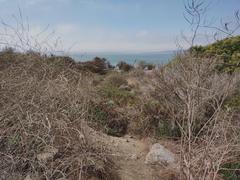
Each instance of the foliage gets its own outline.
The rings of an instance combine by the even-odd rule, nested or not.
[[[126,105],[130,105],[134,103],[134,99],[135,99],[133,94],[132,93],[128,91],[112,85],[110,84],[106,84],[101,87],[99,91],[102,96],[109,99],[114,101],[117,105],[123,106]]]
[[[224,103],[226,108],[230,108],[232,110],[240,110],[240,95],[239,94],[235,94],[232,96],[228,99],[227,99],[225,103]]]
[[[125,74],[119,73],[111,73],[109,74],[108,74],[104,81],[99,87],[99,91],[100,95],[109,100],[110,100],[117,104],[116,105],[120,106],[131,105],[134,103],[134,99],[135,99],[134,95],[130,90],[130,86],[128,86],[128,82],[127,82]]]
[[[133,66],[123,61],[120,61],[117,65],[117,66],[119,69],[124,71],[127,72],[133,69]]]
[[[217,57],[219,60],[219,64],[217,65],[217,69],[222,72],[228,72],[232,73],[232,72],[240,70],[240,36],[236,36],[236,37],[227,38],[206,46],[195,46],[190,48],[190,52],[195,56],[200,57]]]
[[[140,129],[142,135],[151,134],[153,133],[156,137],[170,137],[174,138],[176,137],[180,137],[180,131],[178,127],[179,126],[176,126],[172,127],[169,114],[165,108],[161,105],[161,103],[155,100],[149,100],[141,106],[141,115],[139,125],[139,131]]]
[[[104,103],[97,103],[91,102],[91,107],[88,112],[89,114],[89,119],[91,123],[96,123],[92,125],[96,127],[94,128],[99,128],[100,125],[102,130],[103,128],[105,132],[110,135],[119,137],[125,135],[127,130],[128,122],[128,121],[115,110],[113,106],[109,106],[108,104]]]
[[[236,163],[230,163],[223,165],[222,169],[223,167],[224,169],[220,171],[220,174],[222,174],[224,179],[225,180],[236,180],[240,179],[240,162]]]
[[[107,60],[103,58],[95,57],[92,61],[82,62],[79,63],[79,65],[83,68],[81,69],[86,69],[90,71],[91,72],[101,74],[101,75],[106,74],[108,69],[113,68]]]

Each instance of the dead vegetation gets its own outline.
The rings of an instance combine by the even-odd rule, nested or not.
[[[59,60],[54,61],[47,59],[37,54],[26,54],[14,53],[10,51],[0,53],[0,119],[1,123],[0,128],[0,156],[1,162],[0,169],[1,179],[21,179],[28,176],[35,177],[42,179],[52,179],[65,178],[74,179],[89,178],[93,176],[99,179],[111,179],[112,165],[107,155],[107,151],[102,144],[95,143],[95,139],[89,139],[89,135],[85,131],[87,125],[83,123],[88,119],[89,99],[92,97],[90,85],[90,75],[70,67],[72,62],[67,59],[66,62]]]
[[[3,179],[11,179],[18,175],[20,179],[28,176],[46,179],[68,178],[73,179],[79,178],[86,179],[92,177],[103,179],[110,179],[117,178],[117,174],[114,174],[114,165],[104,144],[91,138],[92,137],[87,130],[88,126],[112,136],[122,136],[127,133],[141,137],[170,138],[181,144],[178,152],[181,160],[179,173],[181,179],[216,179],[220,177],[220,172],[228,172],[226,165],[239,162],[240,149],[239,140],[239,113],[235,99],[239,93],[239,73],[219,73],[215,68],[217,61],[213,59],[194,58],[190,56],[179,56],[177,61],[148,74],[136,71],[122,73],[110,72],[104,75],[94,74],[87,70],[82,70],[82,65],[67,57],[45,56],[35,52],[17,53],[10,49],[0,52],[0,113],[1,123],[0,130],[1,174]]]
[[[181,145],[182,143],[181,152],[181,170],[182,178],[193,179],[216,179],[219,171],[224,163],[239,160],[240,149],[239,138],[239,127],[238,121],[234,115],[236,112],[231,109],[226,109],[224,105],[225,100],[237,89],[239,82],[239,74],[235,74],[219,73],[214,70],[216,63],[215,59],[196,59],[192,57],[185,57],[181,59],[176,64],[163,68],[156,74],[156,78],[153,82],[156,88],[156,97],[166,113],[168,121],[171,126],[170,130],[175,131],[177,126],[180,132]]]
[[[169,138],[175,143],[180,143],[180,147],[176,152],[180,160],[179,171],[165,169],[166,179],[201,179],[214,180],[222,177],[229,173],[235,178],[239,178],[240,151],[239,96],[239,73],[220,73],[216,71],[217,61],[213,55],[209,58],[197,58],[188,53],[182,54],[173,62],[156,70],[147,73],[140,69],[154,69],[154,65],[142,63],[139,69],[135,69],[130,65],[121,61],[118,66],[122,73],[109,72],[113,67],[104,59],[99,58],[86,62],[75,62],[72,58],[59,56],[49,55],[56,45],[50,47],[46,39],[41,44],[26,32],[24,21],[20,11],[20,19],[16,19],[17,23],[17,29],[1,21],[5,28],[4,37],[0,44],[4,46],[12,46],[20,51],[16,52],[11,48],[7,48],[0,52],[0,175],[0,179],[20,179],[29,178],[48,179],[118,179],[118,174],[115,173],[115,165],[109,155],[112,154],[104,144],[93,137],[87,129],[91,126],[97,131],[101,131],[109,135],[121,137],[128,133],[142,137]],[[202,1],[188,0],[185,6],[187,13],[185,17],[192,27],[193,35],[188,43],[193,47],[199,27],[203,27],[201,16],[206,10]],[[214,27],[207,28],[216,29],[230,36],[236,33],[229,28],[221,29]],[[135,164],[130,160],[129,167],[125,167],[126,170],[131,169],[135,172]],[[236,12],[237,26],[232,28],[237,30],[239,26],[239,12]],[[125,154],[127,149],[117,147]],[[125,139],[118,139],[124,146]],[[138,166],[140,171],[146,165]],[[131,149],[134,153],[139,150],[135,148]],[[122,166],[126,163],[121,159]],[[135,179],[135,174],[130,175]],[[11,35],[12,39],[6,39]],[[144,161],[138,161],[140,165]],[[145,174],[149,173],[147,168]],[[54,44],[59,44],[57,40]]]

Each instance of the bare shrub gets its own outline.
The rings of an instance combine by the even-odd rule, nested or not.
[[[128,83],[126,79],[127,78],[123,76],[125,75],[118,73],[114,73],[109,75],[108,75],[106,79],[105,80],[106,84],[108,84],[112,85],[116,87],[120,87],[122,85],[128,85]]]
[[[12,179],[18,174],[22,179],[28,175],[46,179],[55,179],[62,178],[79,179],[94,176],[100,179],[111,179],[111,162],[106,155],[106,150],[102,145],[95,142],[85,130],[88,128],[85,123],[88,117],[88,109],[91,108],[89,101],[91,95],[90,81],[91,77],[85,74],[65,66],[60,66],[38,58],[22,54],[15,54],[13,59],[11,58],[6,61],[6,55],[1,54],[0,61],[0,119],[1,123],[0,128],[0,159],[1,163],[0,168],[0,179]]]
[[[170,123],[173,129],[177,126],[181,132],[181,160],[180,164],[181,170],[181,179],[216,179],[223,163],[230,162],[239,157],[240,153],[239,134],[240,127],[233,115],[233,113],[230,109],[226,109],[224,105],[225,100],[234,92],[239,82],[239,74],[233,75],[225,73],[217,73],[214,69],[216,63],[216,59],[201,59],[185,56],[180,58],[177,62],[163,68],[156,72],[155,77],[152,82],[156,88],[155,96],[165,111],[167,111],[170,118],[168,123]]]

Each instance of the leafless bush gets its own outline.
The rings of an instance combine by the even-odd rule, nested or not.
[[[168,111],[171,116],[171,123],[173,127],[177,126],[181,129],[180,172],[180,179],[217,179],[219,171],[225,163],[238,162],[240,153],[239,134],[240,127],[238,122],[239,113],[230,108],[225,105],[225,101],[235,93],[239,83],[239,74],[236,73],[231,75],[226,73],[219,73],[215,72],[214,68],[217,64],[217,59],[214,55],[210,58],[198,58],[187,51],[183,53],[181,52],[175,61],[158,72],[154,83],[156,84],[158,99]],[[215,40],[236,35],[240,29],[239,10],[235,10],[234,17],[229,21],[225,21],[221,18],[219,26],[208,22],[205,15],[211,5],[203,0],[186,0],[184,18],[189,23],[191,32],[190,37],[184,36],[184,40],[192,47],[197,43],[197,39],[202,29],[208,29],[211,34],[207,34],[206,37],[211,37]]]
[[[59,66],[52,61],[48,61],[23,54],[10,54],[15,58],[8,58],[9,54],[1,54],[0,57],[0,125],[0,179],[12,179],[18,175],[22,178],[28,175],[35,176],[45,179],[53,179],[62,178],[79,179],[94,176],[101,179],[110,179],[111,169],[112,164],[108,159],[106,155],[106,149],[102,145],[95,142],[86,131],[87,127],[84,122],[88,119],[89,99],[92,97],[90,85],[91,77],[72,68]]]
[[[214,69],[216,62],[214,59],[200,59],[183,56],[175,63],[163,68],[158,72],[153,80],[153,83],[156,88],[156,92],[155,96],[161,105],[169,114],[172,126],[172,129],[179,126],[181,133],[181,161],[180,165],[181,169],[182,179],[216,179],[219,171],[224,163],[229,162],[239,157],[240,153],[239,134],[240,126],[233,117],[233,113],[231,110],[224,107],[224,103],[227,97],[231,95],[235,90],[239,81],[239,74],[233,75],[225,73],[217,73]]]

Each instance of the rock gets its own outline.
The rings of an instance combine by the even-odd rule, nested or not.
[[[127,85],[121,85],[119,88],[120,90],[131,91],[131,88]]]
[[[33,180],[30,175],[28,175],[23,179],[26,180]]]
[[[175,155],[163,146],[161,144],[157,143],[153,145],[150,150],[146,157],[145,162],[145,164],[149,164],[154,165],[158,164],[161,165],[174,165],[176,160],[175,159]]]
[[[110,100],[106,103],[109,105],[114,105],[115,104],[113,100]]]
[[[29,174],[22,180],[39,180],[41,179],[37,177]]]
[[[57,149],[53,147],[50,148],[46,149],[45,148],[44,152],[37,155],[37,159],[42,162],[46,162],[47,160],[51,159],[58,153],[58,149]]]
[[[138,154],[133,154],[128,158],[131,160],[136,160],[140,158],[136,155]]]

